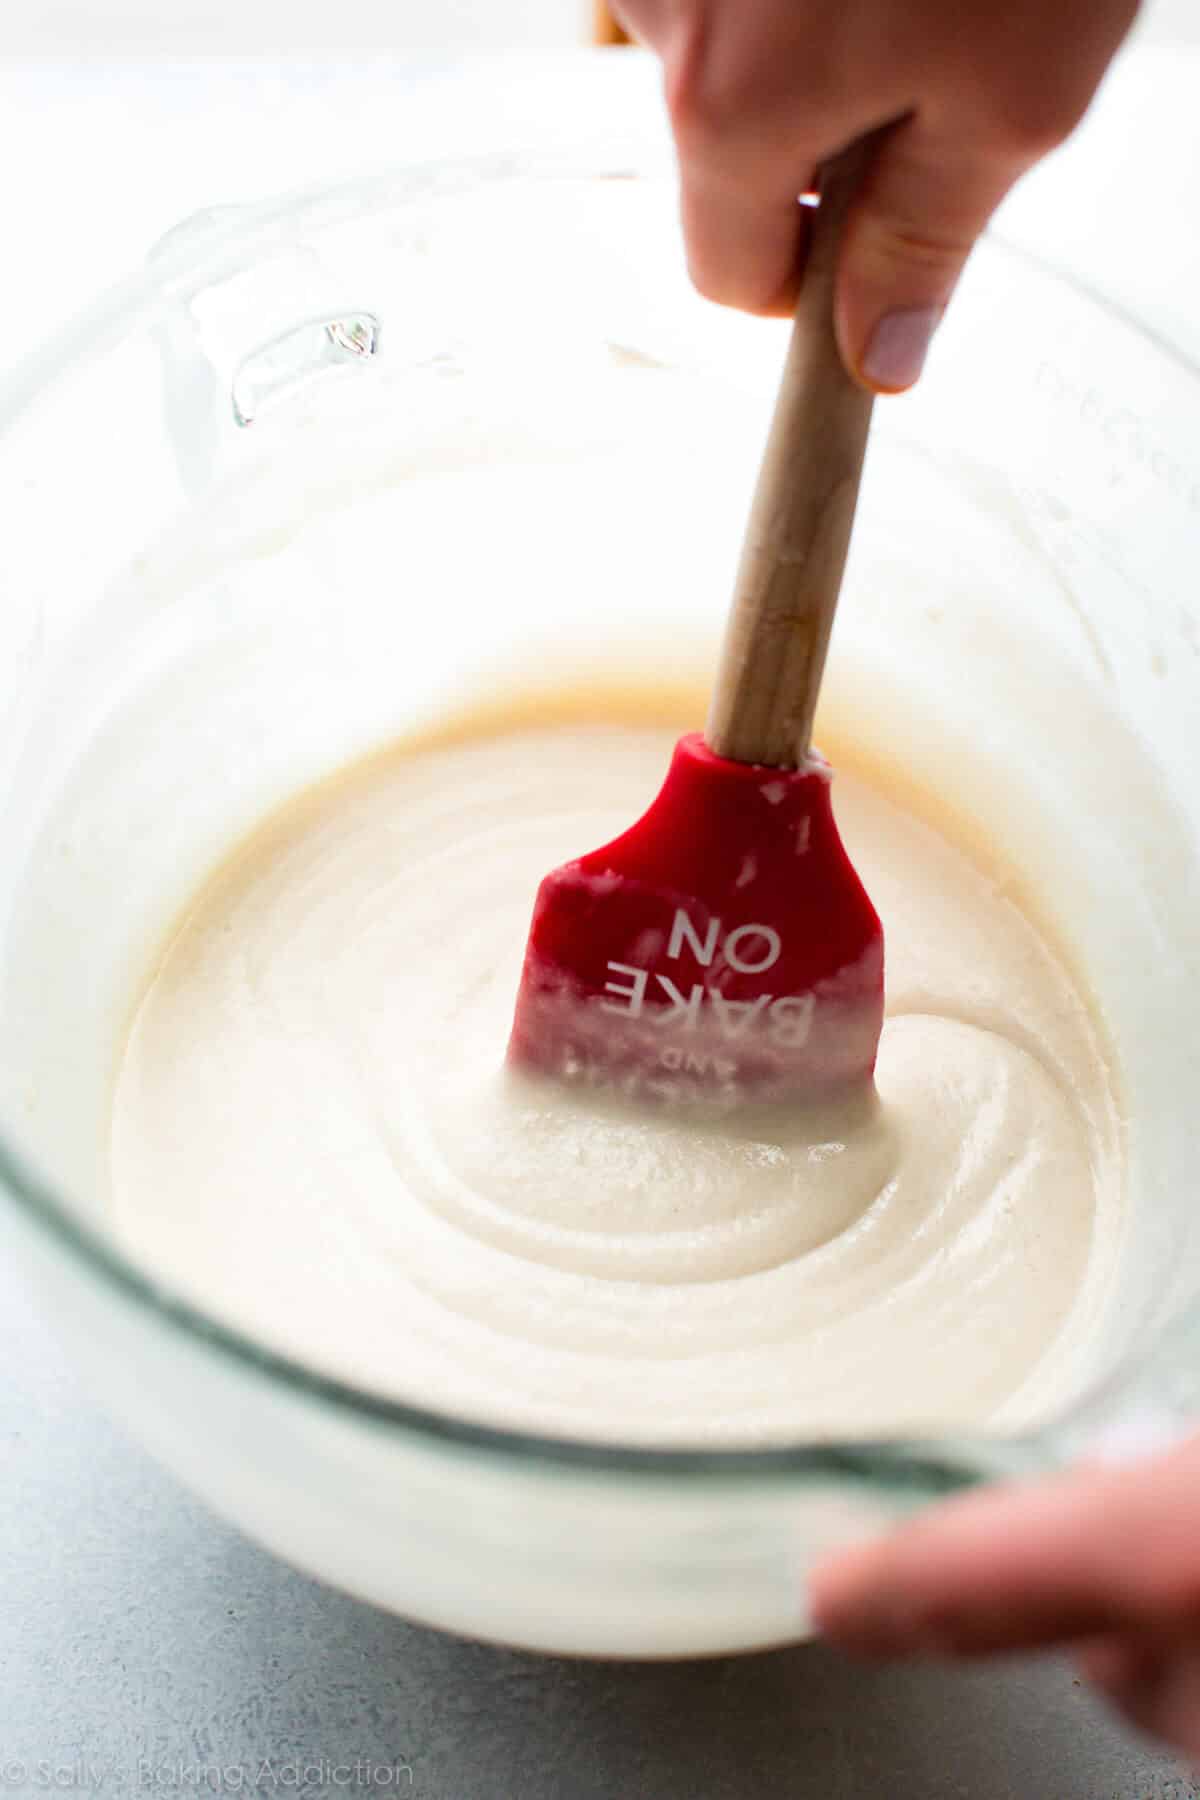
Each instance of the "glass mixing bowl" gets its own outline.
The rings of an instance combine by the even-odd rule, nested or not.
[[[472,1634],[559,1651],[659,1655],[765,1647],[805,1632],[803,1574],[813,1555],[961,1485],[1182,1431],[1197,1404],[1200,1238],[1189,1138],[1199,1081],[1200,607],[1200,380],[1172,349],[994,239],[980,249],[916,397],[879,406],[854,559],[830,670],[823,731],[851,719],[860,749],[999,844],[1092,992],[1115,1053],[1128,1114],[1132,1220],[1119,1281],[1072,1403],[1049,1418],[925,1442],[807,1443],[756,1452],[654,1451],[520,1436],[357,1391],[247,1339],[149,1276],[107,1225],[103,1143],[114,1058],[150,952],[190,890],[269,806],[361,752],[537,667],[545,692],[606,669],[652,682],[700,682],[711,660],[783,346],[781,329],[710,309],[687,289],[669,190],[636,174],[496,158],[191,220],[156,249],[146,269],[9,377],[0,396],[0,474],[9,505],[0,544],[0,795],[6,831],[0,890],[3,1234],[108,1403],[138,1437],[218,1510],[297,1565],[385,1607]],[[409,498],[413,470],[438,472],[461,530],[433,524]],[[582,554],[564,571],[538,532],[547,507],[575,521]],[[494,539],[494,584],[463,590],[462,544],[482,532]],[[506,488],[506,471],[534,463],[545,481]],[[718,479],[728,506],[695,505]]]

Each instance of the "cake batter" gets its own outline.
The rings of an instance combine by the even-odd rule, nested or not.
[[[1117,1129],[1105,1060],[1082,996],[1002,883],[862,776],[839,774],[834,798],[842,833],[888,932],[888,1014],[878,1061],[878,1101],[830,1114],[698,1122],[620,1111],[505,1070],[503,1056],[533,893],[542,872],[624,827],[657,791],[674,732],[603,723],[526,724],[389,752],[336,777],[270,819],[201,892],[167,947],[136,1013],[115,1087],[110,1170],[119,1230],[142,1259],[213,1312],[305,1362],[370,1390],[499,1424],[605,1440],[750,1446],[820,1435],[857,1436],[1008,1421],[1048,1404],[1070,1375],[1116,1259],[1122,1217]]]

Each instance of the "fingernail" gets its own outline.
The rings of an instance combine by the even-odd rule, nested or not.
[[[910,387],[920,377],[932,337],[942,317],[942,307],[930,306],[895,310],[885,315],[876,326],[863,360],[862,373],[872,385],[887,390],[900,390]]]

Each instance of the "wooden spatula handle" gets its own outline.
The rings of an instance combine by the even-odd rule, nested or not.
[[[871,416],[872,398],[845,371],[834,339],[833,296],[836,259],[844,214],[864,164],[864,151],[857,146],[826,167],[788,357],[751,514],[706,733],[710,748],[727,759],[784,768],[799,767],[806,755],[848,548]]]

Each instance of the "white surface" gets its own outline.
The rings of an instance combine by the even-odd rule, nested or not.
[[[96,1417],[44,1330],[0,1268],[0,1339],[8,1372],[0,1400],[7,1475],[0,1504],[0,1759],[25,1759],[32,1788],[36,1758],[97,1760],[110,1793],[147,1791],[136,1757],[254,1766],[260,1756],[407,1758],[414,1793],[454,1800],[503,1793],[752,1796],[789,1792],[852,1800],[876,1791],[901,1800],[1140,1800],[1197,1793],[1167,1762],[1139,1751],[1060,1670],[859,1673],[819,1650],[658,1671],[581,1667],[481,1649],[408,1627],[305,1583],[216,1524]],[[249,199],[406,155],[519,137],[565,139],[587,130],[618,160],[643,138],[662,146],[651,67],[623,59],[572,69],[550,60],[535,72],[510,61],[465,77],[477,104],[453,107],[447,69],[398,57],[365,61],[74,68],[6,66],[0,73],[0,149],[6,169],[6,281],[0,291],[2,363],[130,265],[175,219],[204,204]],[[1046,255],[1081,259],[1098,284],[1185,341],[1196,317],[1194,220],[1180,211],[1197,159],[1194,64],[1158,53],[1127,58],[1081,138],[1026,186],[1003,223],[1011,235],[1040,233]],[[1178,5],[1163,30],[1187,26]]]
[[[5,20],[0,56],[169,53],[244,54],[253,51],[276,55],[327,47],[342,51],[368,49],[392,50],[566,46],[583,41],[591,32],[592,0],[357,0],[353,6],[331,7],[323,0],[171,0],[109,0],[101,9],[88,0],[39,0],[39,4],[16,9]],[[1195,0],[1146,0],[1139,31],[1164,38],[1195,39]]]
[[[321,0],[168,0],[107,0],[102,8],[87,0],[42,0],[5,18],[1,55],[42,54],[210,54],[259,52],[275,55],[328,47],[339,51],[371,49],[397,50],[572,45],[586,41],[591,29],[592,0],[355,0],[355,5],[334,7]]]

